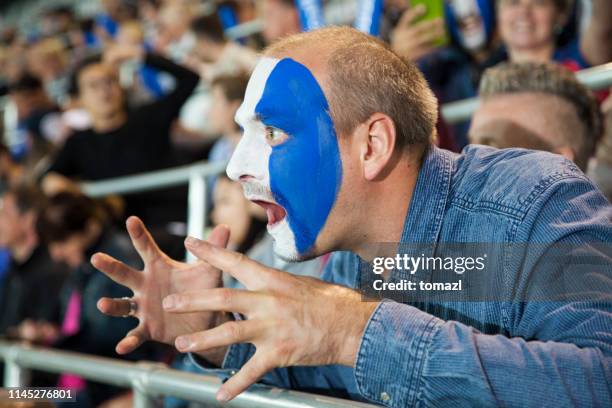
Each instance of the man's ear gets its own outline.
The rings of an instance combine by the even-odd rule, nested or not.
[[[363,123],[359,127],[362,134],[360,139],[361,145],[360,157],[362,164],[363,174],[366,180],[371,181],[375,180],[383,175],[385,169],[391,160],[395,149],[397,135],[395,125],[392,119],[388,116],[382,113],[374,113]]]

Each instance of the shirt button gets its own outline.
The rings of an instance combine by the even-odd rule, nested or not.
[[[382,392],[380,395],[380,399],[384,402],[388,402],[391,398],[387,392]]]
[[[230,375],[235,375],[236,374],[236,370],[231,370],[230,373]]]

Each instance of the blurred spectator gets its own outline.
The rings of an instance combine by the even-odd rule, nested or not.
[[[236,123],[234,119],[236,113],[243,100],[249,78],[248,74],[241,74],[237,75],[223,75],[216,78],[212,81],[211,88],[212,103],[210,111],[208,113],[208,120],[212,130],[215,134],[222,135],[216,142],[211,150],[209,157],[209,161],[227,161],[231,156],[242,135],[242,130]]]
[[[57,38],[49,38],[36,43],[28,50],[27,57],[27,65],[30,72],[42,80],[46,91],[49,96],[54,103],[60,106],[65,103],[68,95],[68,80],[67,73],[69,65],[69,56],[67,53],[66,46],[62,41]]]
[[[66,34],[71,28],[75,21],[75,16],[73,11],[69,6],[59,5],[46,10],[42,14],[40,20],[40,26],[41,34],[45,37],[61,34]]]
[[[0,143],[0,195],[10,188],[14,187],[23,182],[26,177],[23,166],[16,162],[13,159],[9,149],[4,145]]]
[[[39,176],[42,170],[41,166],[45,167],[45,162],[41,163],[41,159],[48,159],[48,155],[53,152],[54,146],[62,144],[68,133],[68,129],[63,123],[60,110],[48,97],[39,79],[26,72],[8,85],[10,99],[16,107],[18,118],[17,128],[18,139],[23,145],[23,151],[26,156],[27,166],[31,171],[31,177]]]
[[[195,73],[157,55],[144,53],[141,47],[120,47],[109,50],[104,61],[99,58],[91,58],[82,62],[74,72],[73,81],[81,105],[91,116],[92,128],[75,134],[68,139],[56,158],[43,182],[44,189],[49,192],[57,191],[71,186],[69,179],[96,180],[149,171],[176,165],[169,136],[171,126],[184,102],[196,86],[199,78]],[[173,76],[176,83],[175,89],[159,101],[132,111],[126,110],[125,97],[120,87],[116,71],[113,66],[130,59],[136,59]],[[154,225],[161,226],[173,221],[184,221],[184,197],[179,198],[160,192],[132,195],[126,197],[127,213],[139,215]]]
[[[611,203],[612,201],[612,91],[602,106],[602,111],[605,119],[605,130],[604,135],[597,149],[596,155],[596,159],[592,162],[588,173],[591,178],[598,186],[606,196]]]
[[[63,288],[61,297],[62,307],[60,317],[60,325],[56,328],[57,336],[53,343],[54,347],[67,350],[114,358],[120,357],[115,353],[115,345],[122,338],[124,333],[135,327],[136,321],[130,318],[116,319],[99,313],[95,304],[102,297],[124,297],[132,295],[129,290],[111,280],[92,266],[88,260],[95,252],[105,252],[135,268],[141,268],[141,261],[133,249],[127,236],[117,231],[110,225],[108,215],[103,207],[83,195],[65,192],[50,198],[48,204],[42,212],[37,223],[37,230],[42,240],[48,245],[52,258],[56,261],[65,262],[75,270]],[[121,391],[109,386],[87,383],[80,377],[65,374],[60,377],[58,386],[70,388],[77,392],[77,399],[81,406],[94,406]],[[141,359],[149,356],[148,349],[125,357],[131,359]],[[32,334],[44,327],[27,328]]]
[[[603,131],[601,115],[597,101],[592,92],[579,83],[572,72],[560,66],[548,63],[531,63],[515,64],[507,63],[488,70],[483,77],[480,88],[482,102],[473,117],[470,135],[472,142],[491,144],[500,147],[526,147],[551,146],[549,150],[560,154],[573,161],[585,172]],[[523,131],[504,132],[509,123]]]
[[[208,120],[202,119],[210,116],[208,113],[213,103],[210,93],[210,81],[216,76],[228,74],[236,74],[242,72],[250,73],[254,67],[258,58],[255,52],[248,48],[226,40],[224,36],[224,31],[218,16],[214,14],[195,19],[192,24],[191,29],[195,36],[196,40],[194,51],[192,56],[185,61],[188,65],[199,72],[202,78],[200,85],[184,106],[180,115],[180,130],[189,138],[200,141],[209,140],[218,136]]]
[[[175,62],[183,62],[190,52],[191,53],[195,44],[194,34],[190,30],[190,26],[193,16],[190,8],[178,2],[167,2],[160,10],[158,18],[157,37],[155,45],[156,50],[162,52]]]
[[[215,14],[201,17],[194,20],[191,26],[192,30],[195,35],[196,41],[194,50],[196,58],[200,61],[199,68],[200,75],[209,82],[214,78],[221,75],[244,73],[250,73],[253,69],[258,59],[257,54],[252,50],[248,48],[227,40],[224,35],[224,30],[218,16]]]
[[[476,96],[481,74],[487,68],[493,66],[502,60],[501,56],[494,51],[498,45],[495,34],[495,17],[493,3],[487,0],[453,0],[446,3],[445,20],[441,17],[431,20],[421,19],[426,12],[425,6],[421,4],[414,7],[398,6],[398,10],[403,10],[400,19],[391,33],[390,39],[391,47],[400,55],[417,63],[438,98],[443,103],[457,101]],[[453,133],[450,137],[458,148],[462,148],[467,142],[467,131],[470,124],[458,124],[453,127]],[[450,37],[451,43],[444,47],[441,39]]]
[[[300,20],[299,13],[294,0],[265,0],[261,2],[260,15],[262,19],[263,26],[263,30],[262,34],[265,41],[269,44],[283,37],[298,33],[302,31]]]
[[[116,35],[118,30],[119,24],[127,20],[136,18],[137,12],[134,2],[122,0],[101,0],[103,12],[97,15],[95,19],[96,29],[95,28],[96,35],[103,45],[107,45]]]
[[[138,64],[134,66],[123,65],[129,69],[122,72],[132,75],[128,78],[121,78],[122,85],[126,89],[129,100],[129,106],[133,107],[156,100],[164,96],[170,84],[166,80],[166,85],[163,84],[163,74],[157,70],[145,64]],[[144,31],[139,21],[135,20],[129,20],[120,25],[116,40],[117,46],[132,47],[146,47],[144,33]],[[165,79],[172,79],[167,77]]]
[[[594,65],[602,64],[612,59],[612,3],[608,0],[592,0],[593,10],[590,23],[580,37],[574,39],[565,45],[559,46],[558,39],[570,15],[574,2],[570,0],[497,0],[499,33],[506,47],[508,59],[513,62],[542,62],[555,61],[575,71]]]
[[[2,303],[0,305],[0,334],[6,334],[11,328],[10,335],[17,336],[16,327],[26,320],[56,322],[60,306],[58,299],[61,288],[70,271],[66,266],[52,261],[45,245],[42,244],[36,230],[36,225],[40,212],[45,205],[45,197],[40,191],[33,187],[19,186],[4,193],[0,199],[0,247],[6,247],[10,252],[10,261],[4,282],[0,287]]]

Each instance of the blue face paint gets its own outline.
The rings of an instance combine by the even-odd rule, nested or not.
[[[304,66],[291,59],[283,59],[277,63],[267,79],[262,96],[255,109],[258,118],[266,125],[280,129],[289,136],[285,142],[272,148],[269,160],[270,188],[276,202],[286,210],[288,223],[295,236],[296,249],[301,254],[305,254],[312,248],[330,213],[340,188],[342,176],[342,168],[337,138],[325,95],[311,72]]]

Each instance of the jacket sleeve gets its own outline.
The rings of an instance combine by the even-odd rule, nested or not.
[[[537,237],[546,237],[548,244],[530,246],[514,284],[520,301],[507,302],[507,334],[492,335],[484,334],[465,324],[455,321],[445,321],[411,306],[392,302],[382,302],[374,312],[366,328],[356,361],[355,376],[361,394],[374,402],[393,407],[418,406],[443,406],[452,401],[454,405],[471,406],[539,407],[544,406],[610,406],[612,396],[611,383],[612,331],[611,220],[611,207],[599,192],[585,179],[563,180],[541,196],[517,231],[516,242],[535,243]],[[560,256],[560,249],[572,249],[560,262],[551,262],[551,256]]]

